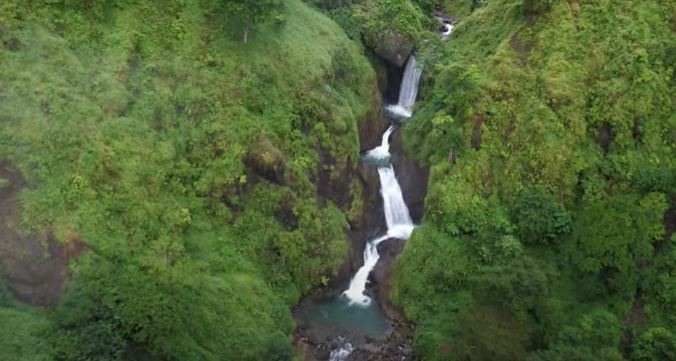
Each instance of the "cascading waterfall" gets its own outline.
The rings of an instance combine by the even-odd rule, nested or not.
[[[407,207],[403,199],[402,191],[398,182],[392,165],[385,167],[379,167],[378,171],[381,184],[381,195],[383,199],[385,217],[388,230],[388,234],[394,232],[395,236],[401,234],[401,227],[412,226],[412,221]]]
[[[414,227],[399,184],[392,165],[388,164],[384,166],[379,166],[378,170],[381,187],[381,193],[386,223],[388,230],[386,234],[367,243],[364,252],[364,264],[358,271],[353,278],[348,289],[342,294],[350,300],[350,304],[356,304],[364,307],[370,305],[371,299],[364,294],[370,273],[375,266],[379,258],[377,247],[379,243],[391,238],[408,239]],[[392,124],[383,135],[381,145],[367,152],[367,156],[375,158],[389,158],[389,138],[395,128]]]
[[[388,230],[386,234],[367,243],[364,252],[364,264],[357,272],[353,278],[348,289],[342,294],[350,300],[350,304],[362,306],[368,306],[372,300],[364,294],[370,273],[375,266],[379,258],[377,247],[381,242],[391,238],[408,239],[412,232],[414,226],[410,216],[408,208],[403,200],[403,196],[392,165],[378,167],[378,171],[381,184],[381,195],[383,199],[383,205],[386,222]],[[388,137],[383,137],[383,144],[379,148],[389,155],[389,141]],[[389,136],[394,128],[392,125],[385,133]]]
[[[381,161],[388,162],[391,156],[389,152],[389,138],[392,133],[395,129],[395,128],[392,124],[385,132],[382,137],[381,145],[370,150],[366,153],[365,157],[369,158],[376,162]]]
[[[369,275],[378,261],[379,257],[377,246],[382,242],[392,238],[409,239],[415,226],[412,221],[408,208],[403,199],[403,195],[393,167],[390,163],[391,154],[389,152],[389,138],[395,129],[395,125],[390,125],[383,135],[381,145],[368,151],[364,158],[374,161],[378,166],[378,170],[381,187],[381,193],[387,228],[386,234],[367,243],[363,253],[364,259],[364,265],[360,268],[352,279],[348,288],[342,295],[348,298],[351,305],[366,307],[370,305],[371,299],[365,293]],[[402,81],[397,105],[386,106],[386,110],[395,118],[409,118],[412,114],[412,108],[416,98],[422,70],[417,66],[414,54],[409,57]],[[330,353],[329,361],[345,361],[354,349],[352,344],[342,338],[342,345]],[[444,30],[438,34],[445,40],[453,30],[453,25],[444,22]]]
[[[452,24],[448,23],[443,23],[443,26],[444,30],[440,34],[441,39],[444,40],[448,38],[453,30],[454,26]]]
[[[413,105],[417,96],[419,83],[422,72],[422,69],[417,65],[415,55],[411,54],[407,62],[402,81],[399,94],[398,103],[395,105],[389,105],[385,109],[395,117],[402,118],[411,118]]]

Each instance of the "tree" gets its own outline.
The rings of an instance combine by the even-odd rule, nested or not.
[[[672,332],[667,329],[659,327],[655,327],[643,332],[633,346],[631,357],[631,361],[647,361],[670,360],[676,360],[676,337]]]
[[[646,260],[652,253],[653,249],[651,242],[662,237],[664,230],[662,223],[662,217],[667,208],[667,203],[663,194],[652,193],[641,199],[634,194],[611,197],[608,201],[594,202],[583,205],[577,216],[573,226],[573,237],[568,249],[573,261],[584,271],[598,274],[606,268],[614,269],[622,273],[629,271],[634,266],[636,261]]]
[[[535,309],[542,305],[549,294],[547,275],[535,259],[527,256],[518,256],[503,264],[499,264],[482,267],[478,273],[471,278],[473,285],[473,293],[476,300],[486,304],[498,304],[516,315],[523,314],[529,311],[535,312]]]
[[[457,324],[462,326],[457,328],[457,334],[452,347],[453,353],[449,355],[451,360],[476,361],[490,360],[495,361],[510,361],[525,360],[528,337],[526,328],[523,322],[501,307],[483,306],[470,308],[459,314]]]
[[[570,226],[571,220],[570,216],[564,207],[554,199],[550,192],[541,187],[525,188],[519,195],[511,209],[511,216],[514,223],[517,227],[518,236],[525,244],[543,243],[547,244],[553,241],[560,236],[570,232]]]
[[[549,349],[531,354],[526,360],[530,361],[620,361],[624,359],[617,348],[622,333],[621,322],[612,314],[603,310],[595,310],[582,317],[576,325],[565,327],[560,334],[558,340],[549,347]]]
[[[231,19],[235,20],[238,24],[242,31],[242,43],[248,43],[248,35],[252,28],[257,25],[265,23],[281,17],[282,2],[278,0],[225,0],[226,11],[231,15]]]

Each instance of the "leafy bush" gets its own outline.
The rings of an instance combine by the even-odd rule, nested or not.
[[[491,0],[470,14],[468,1],[442,1],[443,9],[463,16],[450,38],[439,46],[438,54],[428,58],[415,115],[404,128],[404,143],[409,154],[431,167],[425,213],[423,234],[435,245],[445,239],[454,247],[440,246],[431,251],[413,235],[397,265],[407,272],[396,272],[395,295],[419,327],[415,339],[416,351],[422,359],[454,359],[462,330],[472,316],[457,316],[482,307],[493,308],[491,320],[481,314],[484,322],[504,322],[514,328],[513,344],[500,348],[486,342],[491,331],[477,326],[463,335],[474,355],[500,355],[504,358],[542,360],[619,360],[620,321],[643,310],[650,322],[670,330],[674,326],[674,264],[673,238],[664,239],[665,226],[672,223],[665,214],[674,192],[674,134],[673,38],[670,20],[673,7],[665,1],[598,2]],[[463,284],[441,291],[435,288],[445,278],[437,276],[437,284],[426,280],[425,262],[445,264],[454,276],[457,261],[468,273]],[[467,146],[453,159],[448,153],[463,144]],[[607,335],[589,335],[591,329],[607,330]],[[635,334],[641,333],[637,324],[626,325]],[[518,323],[498,315],[516,316]],[[584,317],[592,307],[600,311]],[[462,261],[455,249],[464,249]],[[461,357],[476,357],[468,350]],[[404,296],[413,289],[417,297]],[[594,340],[588,343],[575,334]]]
[[[627,272],[635,266],[635,262],[645,260],[652,255],[652,247],[651,242],[662,237],[664,230],[662,223],[662,217],[668,206],[662,194],[651,194],[642,199],[631,195],[615,196],[605,202],[596,202],[584,205],[575,218],[573,229],[573,237],[567,248],[572,260],[584,271],[598,274],[605,268],[612,268],[622,272]]]
[[[555,241],[564,235],[570,232],[571,219],[569,214],[563,206],[555,200],[551,193],[540,187],[530,187],[523,190],[516,199],[510,211],[512,221],[517,226],[517,234],[524,243],[531,244],[547,244]]]
[[[219,360],[223,358],[247,360],[269,359],[268,350],[279,350],[279,344],[287,341],[285,334],[291,331],[293,323],[282,301],[263,283],[253,275],[239,271],[240,265],[227,264],[220,267],[230,270],[227,274],[210,274],[198,273],[188,265],[178,265],[166,274],[153,276],[131,265],[120,268],[99,257],[88,255],[80,262],[72,290],[67,293],[54,317],[58,332],[51,336],[57,360],[129,359],[139,352],[148,359],[162,359],[173,357],[185,360]]]
[[[621,324],[613,314],[599,310],[595,310],[582,317],[575,326],[570,326],[563,329],[558,339],[548,350],[534,353],[527,358],[528,361],[559,361],[570,360],[591,361],[595,360],[604,361],[620,361],[624,359],[617,348],[622,332]]]
[[[658,327],[648,329],[640,334],[637,341],[634,345],[632,350],[630,359],[633,361],[648,361],[671,360],[676,359],[676,337],[672,332],[664,328]]]
[[[45,341],[45,335],[52,331],[50,324],[46,318],[40,311],[16,308],[4,307],[0,305],[0,319],[2,322],[0,329],[0,345],[3,360],[12,361],[51,361],[50,349]]]

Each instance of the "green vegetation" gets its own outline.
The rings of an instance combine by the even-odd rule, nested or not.
[[[24,310],[2,309],[2,351],[10,350],[10,359],[97,360],[290,360],[290,335],[294,326],[289,309],[301,296],[327,280],[346,256],[348,217],[360,218],[358,191],[330,199],[318,198],[317,172],[327,170],[331,179],[356,164],[359,152],[357,123],[368,120],[378,104],[375,74],[361,52],[335,23],[299,1],[290,0],[275,11],[283,21],[267,22],[273,3],[245,2],[246,17],[234,13],[231,1],[170,1],[159,6],[151,1],[64,1],[2,2],[0,14],[0,156],[20,168],[33,186],[22,194],[24,228],[36,232],[52,231],[62,244],[78,239],[87,249],[72,265],[73,276],[58,308],[44,317]],[[239,38],[254,22],[258,25],[244,45]],[[33,346],[44,344],[47,356],[38,356]],[[48,336],[36,342],[35,335],[48,327]],[[247,23],[235,24],[227,20],[237,16]]]
[[[415,325],[414,355],[421,360],[562,361],[656,361],[676,359],[676,237],[673,232],[676,199],[675,24],[673,1],[453,0],[306,0],[324,10],[324,14],[299,0],[234,0],[110,1],[40,0],[1,2],[0,7],[0,158],[20,168],[29,185],[21,193],[21,231],[53,235],[63,244],[80,241],[86,249],[71,265],[72,276],[57,308],[45,310],[17,304],[3,285],[0,289],[0,349],[7,360],[150,360],[291,360],[291,334],[295,326],[289,310],[304,294],[326,285],[347,254],[346,228],[361,217],[365,207],[361,180],[351,176],[338,192],[325,183],[342,183],[359,160],[359,125],[379,117],[376,73],[363,53],[397,63],[416,46],[425,73],[414,117],[403,126],[406,153],[430,169],[425,217],[396,262],[392,299]],[[437,9],[462,17],[448,41],[442,42],[431,31],[436,25],[430,14]],[[10,183],[0,177],[0,191]]]
[[[663,1],[599,1],[593,2],[493,0],[472,5],[469,1],[444,1],[443,8],[464,16],[451,38],[427,58],[421,99],[404,133],[408,153],[431,167],[425,218],[397,261],[394,299],[416,325],[415,352],[423,360],[572,360],[673,359],[674,307],[676,303],[674,237],[665,237],[665,215],[676,196],[675,115],[673,2]]]
[[[47,343],[44,338],[51,329],[50,324],[43,310],[35,309],[21,305],[13,299],[13,298],[0,278],[0,320],[3,324],[0,328],[0,349],[3,350],[3,359],[12,361],[16,360],[37,361],[46,361],[51,360]]]
[[[242,32],[242,43],[248,43],[248,34],[252,27],[272,20],[276,18],[282,20],[280,9],[283,4],[278,0],[225,0],[225,9],[228,14],[228,20],[237,23]]]
[[[516,199],[511,212],[511,218],[516,228],[517,237],[526,244],[547,243],[551,242],[570,232],[570,225],[571,221],[570,216],[563,206],[555,200],[551,194],[546,190],[541,188],[527,188],[522,191]]]
[[[426,29],[431,23],[430,19],[424,15],[419,4],[429,8],[430,4],[424,1],[420,2],[414,2],[407,0],[367,0],[363,1],[347,1],[337,4],[318,4],[330,9],[329,15],[341,25],[352,39],[359,40],[364,40],[364,45],[372,49],[396,45],[389,43],[402,41],[412,46],[423,38]]]

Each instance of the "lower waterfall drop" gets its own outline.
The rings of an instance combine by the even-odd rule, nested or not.
[[[414,225],[411,219],[408,208],[404,201],[403,196],[392,165],[378,167],[384,211],[387,228],[386,234],[367,243],[364,252],[364,265],[360,268],[352,279],[348,289],[342,293],[349,299],[351,305],[368,306],[371,302],[371,298],[364,294],[368,280],[369,275],[375,266],[379,258],[377,247],[381,242],[391,238],[408,239],[413,231]],[[381,146],[371,150],[366,154],[376,153],[380,156],[389,156],[389,135],[394,131],[394,126],[390,126],[384,134]]]

